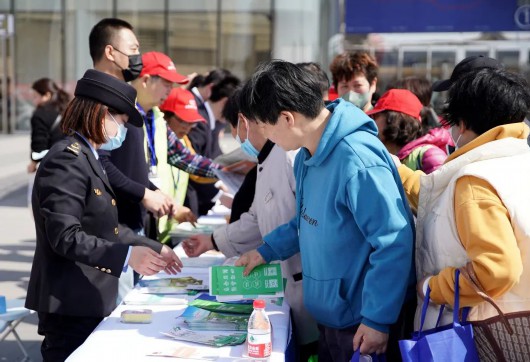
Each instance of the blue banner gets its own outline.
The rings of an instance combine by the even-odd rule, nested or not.
[[[474,32],[519,31],[530,30],[530,5],[518,5],[529,1],[513,0],[345,0],[345,7],[346,33],[377,33],[400,32]]]

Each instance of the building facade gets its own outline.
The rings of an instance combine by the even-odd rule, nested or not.
[[[163,0],[15,0],[0,0],[0,80],[7,80],[0,85],[1,99],[0,132],[27,131],[33,107],[31,103],[30,87],[33,82],[42,77],[49,77],[72,93],[76,80],[82,76],[85,70],[92,67],[88,44],[88,35],[94,24],[106,17],[118,17],[131,22],[139,39],[141,52],[160,51],[170,55],[180,73],[187,74],[194,72],[203,73],[217,67],[222,67],[230,70],[242,78],[246,78],[261,61],[278,58],[294,61],[317,61],[325,64],[329,63],[326,44],[330,34],[338,31],[338,2],[334,0]]]

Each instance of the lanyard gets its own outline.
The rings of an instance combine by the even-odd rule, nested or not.
[[[155,121],[154,112],[151,111],[146,113],[142,107],[137,103],[137,107],[144,119],[145,124],[147,133],[147,142],[149,158],[150,162],[150,166],[156,166],[158,161],[157,160],[155,149],[154,144],[155,146]]]

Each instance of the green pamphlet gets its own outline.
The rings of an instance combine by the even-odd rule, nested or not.
[[[250,315],[253,310],[252,304],[230,303],[225,303],[214,301],[196,299],[189,302],[189,305],[210,311],[215,312],[229,313],[242,314]]]
[[[283,296],[283,290],[284,290],[282,273],[280,264],[265,264],[257,267],[246,277],[243,276],[244,267],[230,266],[212,266],[210,269],[210,295],[223,296],[242,296],[243,299],[247,298],[251,299],[257,296]]]
[[[213,312],[192,306],[188,306],[178,320],[182,321],[187,329],[195,330],[212,331],[224,330],[225,331],[246,331],[247,329],[249,316],[247,315]]]

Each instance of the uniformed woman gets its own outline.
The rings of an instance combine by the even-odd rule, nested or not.
[[[36,175],[32,199],[37,242],[25,306],[38,312],[39,322],[38,331],[44,338],[41,348],[44,361],[63,361],[83,342],[105,316],[109,315],[116,306],[119,276],[124,268],[131,267],[140,274],[151,275],[163,270],[171,274],[179,273],[182,263],[171,249],[156,242],[137,235],[129,229],[119,225],[114,193],[98,160],[97,148],[112,149],[119,147],[125,137],[125,121],[141,128],[143,119],[135,108],[136,90],[124,82],[104,73],[89,69],[78,82],[75,91],[75,97],[64,112],[62,128],[67,137],[54,145],[43,160]]]

